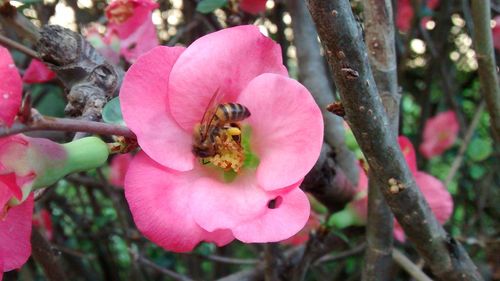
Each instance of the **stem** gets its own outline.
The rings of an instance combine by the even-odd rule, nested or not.
[[[334,80],[339,90],[345,110],[347,119],[358,142],[366,158],[375,179],[382,188],[383,195],[408,237],[415,245],[420,254],[431,268],[432,272],[441,280],[482,280],[481,276],[460,243],[448,235],[434,216],[427,202],[417,187],[391,128],[379,95],[376,86],[366,54],[366,50],[360,29],[357,25],[348,0],[327,1],[317,0],[308,0],[309,9],[316,24],[320,38],[324,45],[327,58],[332,70]]]
[[[427,276],[422,270],[403,254],[403,253],[396,249],[394,249],[392,253],[392,257],[397,264],[401,266],[404,270],[416,280],[419,281],[432,281],[432,279]]]
[[[117,135],[135,139],[135,134],[129,129],[123,126],[105,123],[90,121],[85,121],[74,119],[58,118],[42,116],[42,117],[27,124],[17,123],[17,122],[10,128],[0,128],[0,137],[3,137],[20,133],[32,131],[48,130],[57,131],[82,132],[105,135]]]
[[[478,61],[478,69],[482,92],[484,96],[491,119],[493,136],[497,143],[497,145],[500,141],[500,88],[494,53],[492,34],[490,25],[491,13],[490,11],[491,5],[489,0],[475,0],[470,2],[472,3],[472,16],[474,24],[474,39],[476,52],[476,56]]]
[[[451,182],[458,171],[461,165],[467,148],[478,125],[485,106],[485,102],[483,100],[477,109],[472,121],[467,130],[466,134],[457,154],[452,164],[449,172],[444,182],[444,186],[447,187]]]
[[[388,114],[392,135],[397,136],[398,132],[399,110],[400,95],[398,92],[394,27],[391,0],[363,0],[365,23],[365,39],[376,85],[385,110]],[[366,233],[367,237],[367,246],[362,276],[362,280],[390,280],[391,255],[393,246],[393,216],[390,209],[386,203],[381,190],[385,186],[377,181],[374,173],[370,172],[369,177],[368,204],[368,213]]]

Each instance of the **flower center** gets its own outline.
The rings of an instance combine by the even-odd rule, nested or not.
[[[193,146],[193,152],[200,160],[203,165],[209,165],[214,166],[223,170],[225,180],[229,181],[233,180],[242,168],[253,168],[257,167],[259,160],[257,156],[251,151],[250,143],[251,135],[251,128],[247,125],[242,127],[237,123],[231,123],[221,128],[217,128],[209,134],[206,141],[200,143],[197,139],[199,132],[204,130],[203,125],[196,126],[195,131],[195,143]]]
[[[120,24],[124,22],[133,15],[133,4],[130,2],[126,3],[124,3],[116,7],[110,11],[111,17],[110,16],[110,21],[117,24]]]

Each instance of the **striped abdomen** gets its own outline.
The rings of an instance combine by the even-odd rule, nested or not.
[[[225,103],[223,104],[219,104],[216,109],[212,123],[214,125],[218,124],[218,125],[226,123],[237,122],[241,121],[247,118],[251,115],[249,109],[244,106],[240,104],[236,103]]]

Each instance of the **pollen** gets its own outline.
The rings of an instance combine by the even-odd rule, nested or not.
[[[244,152],[242,146],[238,142],[234,140],[233,136],[233,132],[229,130],[225,130],[225,132],[216,138],[218,153],[214,156],[205,158],[203,159],[207,161],[218,167],[219,167],[227,171],[232,170],[235,172],[239,172],[240,168],[243,166],[244,160]]]

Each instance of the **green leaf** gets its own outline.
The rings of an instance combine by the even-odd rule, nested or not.
[[[476,180],[480,179],[485,173],[486,171],[484,167],[479,165],[472,165],[469,171],[471,177]]]
[[[110,123],[120,125],[125,125],[122,114],[120,104],[119,98],[117,97],[109,101],[105,106],[102,112],[102,115],[103,119],[106,123]]]
[[[470,144],[467,150],[467,156],[473,161],[478,162],[484,160],[490,156],[492,152],[493,151],[491,142],[485,139],[475,138],[474,138]]]
[[[198,3],[196,10],[201,13],[208,13],[213,12],[213,11],[226,5],[227,4],[227,0],[203,0]]]

